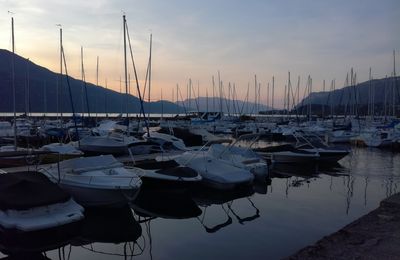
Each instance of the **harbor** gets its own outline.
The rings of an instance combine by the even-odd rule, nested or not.
[[[90,3],[74,0],[66,1],[1,1],[0,30],[0,41],[0,259],[42,260],[192,259],[400,259],[400,77],[397,72],[400,39],[396,33],[400,4],[395,0],[331,3],[308,1],[204,1],[101,1]]]
[[[55,234],[39,233],[40,239],[33,242],[30,235],[14,244],[9,244],[3,240],[2,252],[8,254],[16,253],[21,257],[33,257],[43,253],[51,259],[117,259],[124,257],[139,259],[163,259],[190,258],[197,259],[212,258],[261,259],[265,258],[276,259],[288,257],[301,249],[338,230],[377,208],[382,200],[399,192],[400,176],[398,170],[400,166],[399,153],[391,148],[374,148],[349,144],[340,146],[351,152],[334,163],[281,163],[267,159],[268,169],[265,178],[256,178],[251,184],[232,190],[208,185],[175,185],[161,181],[149,182],[144,179],[140,189],[133,200],[117,207],[85,207],[83,222],[69,232],[56,233],[61,238],[54,243]],[[251,147],[256,151],[265,147],[277,147],[293,143],[293,139],[282,141],[272,140],[270,134],[261,139],[259,134],[251,134],[250,138],[257,137],[257,141],[252,140],[239,140],[241,147]],[[134,155],[134,164],[130,155],[117,155],[115,159],[127,165],[139,166],[141,161],[147,162],[162,157],[162,152],[151,154]],[[38,170],[51,167],[51,163],[47,164],[1,168],[8,173],[31,171],[33,175]],[[172,157],[186,151],[174,151],[163,156]],[[226,135],[219,135],[220,139],[235,140],[234,136]],[[243,241],[242,237],[250,237],[248,241]],[[315,254],[308,251],[308,257]],[[306,257],[301,252],[299,258]],[[84,164],[88,171],[90,166]],[[36,152],[30,151],[29,156]]]

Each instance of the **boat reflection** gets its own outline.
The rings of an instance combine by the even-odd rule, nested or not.
[[[47,259],[44,252],[63,247],[69,244],[79,233],[81,229],[82,221],[79,221],[65,225],[38,231],[23,232],[19,231],[9,231],[6,233],[2,233],[0,237],[0,251],[4,254],[9,256],[3,259]]]
[[[97,242],[104,243],[112,243],[116,244],[126,242],[132,242],[137,240],[140,236],[142,232],[140,224],[135,219],[131,210],[128,206],[120,208],[85,208],[85,216],[79,236],[71,243],[72,245],[79,246]]]
[[[207,233],[214,233],[234,223],[232,218],[236,218],[239,224],[243,224],[246,222],[252,221],[260,217],[260,210],[258,209],[250,198],[255,192],[254,187],[248,187],[245,189],[230,191],[222,191],[198,189],[193,193],[193,198],[200,207],[203,208],[203,214],[197,218]],[[242,199],[246,199],[244,201],[248,202],[251,208],[255,210],[255,213],[249,216],[244,217],[239,215],[232,205]],[[212,225],[207,221],[216,221],[217,218],[217,224]],[[213,211],[210,216],[206,220],[209,211]],[[222,211],[222,220],[220,219],[221,215],[221,209]],[[216,210],[220,208],[219,212]]]
[[[78,246],[89,251],[104,255],[115,256],[132,257],[143,253],[142,246],[138,245],[137,240],[142,236],[142,229],[139,223],[135,219],[132,211],[128,205],[121,208],[86,208],[85,213],[85,217],[80,234],[71,243],[72,246]],[[109,246],[113,244],[116,246]]]
[[[256,180],[253,184],[253,186],[255,193],[260,194],[267,194],[268,190],[268,187],[270,187],[272,183],[272,179],[271,178],[267,178],[264,180]]]
[[[282,164],[274,166],[271,172],[272,177],[279,178],[301,177],[308,178],[316,177],[320,174],[324,174],[332,176],[339,176],[348,175],[348,169],[337,162],[328,164],[321,163],[317,164],[301,165],[301,166],[294,164]]]
[[[131,203],[131,207],[139,217],[145,218],[148,217],[156,218],[158,217],[168,219],[184,219],[196,217],[201,214],[201,210],[193,200],[190,194],[187,190],[179,190],[163,189],[144,187],[140,191],[135,200]]]
[[[83,250],[98,254],[109,256],[114,256],[133,257],[142,254],[144,246],[137,243],[142,234],[142,230],[141,226],[135,219],[132,211],[128,205],[122,208],[85,208],[85,218],[79,222],[41,231],[11,233],[6,236],[0,236],[0,251],[9,257],[3,259],[73,259],[72,255],[76,254],[81,254]]]

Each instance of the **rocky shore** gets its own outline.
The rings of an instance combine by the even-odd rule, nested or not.
[[[380,202],[379,207],[369,213],[346,226],[337,232],[323,238],[313,245],[304,248],[285,259],[400,259],[400,192]]]

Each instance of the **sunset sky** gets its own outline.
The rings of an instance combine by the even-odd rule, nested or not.
[[[172,100],[172,91],[178,82],[185,96],[187,82],[190,77],[197,88],[200,84],[200,95],[205,96],[206,89],[212,93],[211,77],[219,71],[227,92],[228,82],[234,83],[240,99],[244,99],[249,82],[251,87],[250,99],[254,98],[254,73],[261,82],[261,99],[265,104],[267,84],[275,74],[275,104],[281,103],[288,72],[292,74],[292,83],[297,82],[297,77],[301,76],[301,97],[309,74],[313,79],[313,90],[320,90],[324,79],[328,82],[336,78],[336,87],[342,87],[347,73],[352,66],[357,73],[357,80],[361,82],[367,80],[370,66],[376,79],[391,74],[393,70],[393,49],[400,60],[400,0],[339,0],[335,1],[289,0],[276,1],[260,0],[205,0],[201,1],[181,0],[156,1],[112,0],[81,1],[73,0],[0,0],[0,48],[11,50],[11,11],[15,20],[16,53],[58,73],[59,67],[59,28],[55,24],[62,24],[64,35],[64,46],[70,75],[80,79],[80,45],[85,49],[84,60],[87,80],[95,84],[96,66],[96,56],[100,58],[99,83],[103,85],[107,78],[108,87],[119,90],[119,79],[123,74],[123,52],[122,13],[126,15],[140,78],[144,79],[149,52],[149,34],[153,33],[153,45],[152,100],[158,100],[162,89],[164,99]]]

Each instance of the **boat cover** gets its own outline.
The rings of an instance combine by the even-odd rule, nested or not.
[[[67,201],[71,198],[69,194],[64,191],[55,184],[50,181],[46,176],[39,172],[13,172],[15,173],[0,174],[0,210],[26,210],[34,207],[38,207],[58,203],[62,203]]]
[[[176,177],[187,178],[197,177],[198,173],[194,170],[188,167],[180,166],[179,165],[176,161],[172,160],[164,161],[149,160],[134,166],[145,170],[156,170],[156,173],[172,176]]]
[[[104,168],[111,167],[109,168],[117,167],[121,167],[124,165],[123,164],[116,160],[114,156],[110,155],[99,155],[101,156],[84,157],[76,158],[63,161],[59,163],[60,167],[61,170],[66,169],[73,169],[74,171],[78,171],[82,169],[84,169],[88,171],[92,169]]]

